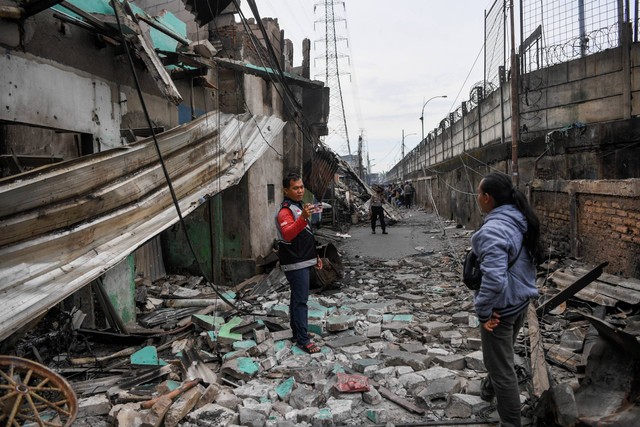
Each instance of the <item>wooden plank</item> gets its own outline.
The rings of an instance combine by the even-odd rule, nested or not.
[[[560,292],[560,293],[544,303],[537,309],[537,313],[540,317],[552,310],[560,304],[588,285],[597,278],[608,264],[608,262],[604,262],[579,279],[567,288]]]
[[[636,291],[640,292],[640,280],[635,278],[629,278],[616,276],[608,273],[604,273],[599,277],[598,281],[604,282],[611,285],[624,287]],[[578,267],[573,269],[579,274],[584,274],[587,270],[581,267]]]
[[[540,331],[538,319],[533,303],[530,303],[527,312],[527,320],[529,337],[531,352],[531,366],[533,389],[534,396],[539,398],[543,392],[549,389],[550,385],[548,367],[546,363],[543,343]]]
[[[585,288],[575,293],[575,297],[587,301],[593,302],[597,304],[612,307],[618,303],[618,300],[604,295],[589,287],[590,288]],[[566,289],[577,280],[579,279],[579,277],[559,270],[553,273],[550,278],[556,286],[561,291]]]
[[[575,295],[583,299],[588,298],[595,301],[598,295],[604,296],[633,305],[640,303],[640,292],[633,289],[617,285],[601,280],[602,276],[597,279],[586,289],[581,290],[582,294],[578,293]],[[567,283],[577,280],[579,277],[565,271],[556,271],[551,276],[552,281],[560,287],[566,287]],[[577,269],[573,271],[583,275],[589,272],[582,269]],[[618,280],[619,283],[624,283],[623,280]],[[614,277],[612,274],[607,276]]]
[[[578,371],[578,367],[581,363],[581,359],[580,355],[576,353],[571,350],[564,348],[557,344],[546,346],[546,358],[555,364],[564,368],[574,373]]]

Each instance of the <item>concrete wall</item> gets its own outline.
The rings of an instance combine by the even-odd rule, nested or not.
[[[521,77],[520,92],[520,144],[525,144],[544,137],[546,133],[578,123],[593,124],[624,120],[640,114],[640,44],[631,44],[630,62],[625,64],[622,48],[611,49],[579,59],[536,71]],[[429,132],[424,140],[400,162],[389,171],[388,176],[400,177],[404,174],[419,176],[422,167],[437,164],[457,156],[464,151],[469,151],[489,145],[511,140],[511,115],[509,81],[497,90],[487,95],[473,108],[452,122],[444,129],[438,128],[437,133]]]
[[[640,44],[632,44],[630,62],[626,62],[621,48],[609,50],[522,76],[520,104],[521,135],[518,144],[518,156],[520,189],[530,192],[530,200],[540,215],[545,245],[564,255],[580,257],[587,262],[598,264],[606,260],[610,262],[607,272],[640,278],[638,262],[640,231],[638,227],[640,162],[639,127],[638,83]],[[403,178],[413,180],[417,190],[416,203],[430,209],[437,209],[439,214],[472,228],[478,227],[483,220],[475,200],[475,190],[483,175],[498,170],[511,175],[511,154],[509,82],[505,82],[502,93],[497,89],[450,126],[433,133],[404,159],[404,166],[411,172]],[[401,162],[391,171],[391,175],[400,177],[403,166]]]

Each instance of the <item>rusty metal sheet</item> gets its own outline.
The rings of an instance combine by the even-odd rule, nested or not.
[[[117,149],[60,163],[0,180],[0,297],[4,305],[0,315],[0,340],[4,339],[32,319],[104,273],[148,240],[179,221],[152,139],[148,138],[123,149]],[[190,213],[212,196],[238,183],[254,162],[261,157],[282,131],[284,124],[279,118],[240,116],[213,112],[157,136],[176,193],[182,215]]]

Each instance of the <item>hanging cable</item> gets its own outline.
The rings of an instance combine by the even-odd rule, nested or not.
[[[180,209],[179,202],[172,184],[172,181],[163,158],[155,132],[154,127],[149,115],[136,71],[126,38],[125,38],[120,19],[119,6],[115,4],[117,0],[111,0],[120,35],[122,39],[128,61],[146,121],[149,127],[160,164],[175,208],[189,248],[201,272],[209,284],[211,284],[214,291],[222,300],[237,311],[245,313],[249,313],[247,310],[237,307],[222,294],[213,284],[196,255],[192,242],[188,234],[186,225]]]

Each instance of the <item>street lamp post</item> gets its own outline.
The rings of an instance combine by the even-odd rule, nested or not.
[[[425,136],[424,135],[424,110],[426,105],[432,100],[436,98],[447,98],[447,96],[445,95],[441,95],[439,96],[435,96],[429,99],[423,104],[420,118],[419,119],[421,122],[422,133],[422,137],[421,141],[424,141]],[[428,150],[429,151],[428,155],[430,159],[430,150]]]
[[[402,133],[402,147],[401,145],[402,155],[402,182],[404,182],[406,173],[405,149],[405,145],[404,141],[406,136],[407,137],[413,135],[418,135],[415,133],[413,133],[405,135],[404,130],[403,128]]]

